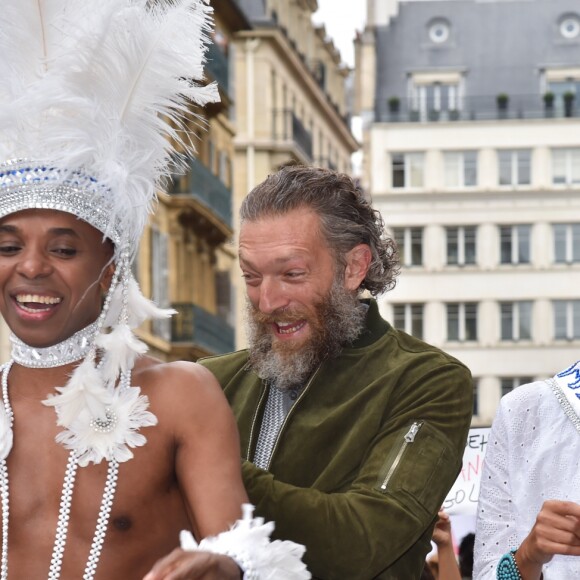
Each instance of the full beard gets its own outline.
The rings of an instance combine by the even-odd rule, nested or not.
[[[313,314],[291,309],[286,309],[267,315],[260,312],[248,303],[247,310],[247,324],[251,366],[261,379],[268,381],[273,386],[282,390],[303,386],[322,361],[337,356],[344,346],[351,344],[361,333],[366,315],[366,308],[358,299],[356,295],[346,290],[340,282],[335,281],[327,296],[317,303]],[[292,322],[306,319],[312,334],[304,341],[279,341],[274,338],[272,324],[279,321]]]

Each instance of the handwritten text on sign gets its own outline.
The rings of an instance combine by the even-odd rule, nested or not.
[[[490,427],[470,428],[463,457],[463,463],[461,471],[457,479],[443,503],[443,509],[451,515],[475,515],[479,494],[481,475],[484,457],[489,437]]]

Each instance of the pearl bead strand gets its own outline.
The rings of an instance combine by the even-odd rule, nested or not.
[[[70,511],[78,463],[74,450],[69,456],[62,491],[55,541],[49,569],[48,580],[58,580],[60,576],[69,523]],[[107,529],[107,525],[115,494],[118,477],[118,464],[117,460],[110,460],[108,468],[107,476],[94,536],[84,574],[82,580],[93,580],[99,560]],[[8,580],[8,541],[9,519],[9,492],[7,463],[5,459],[0,462],[0,501],[2,508],[2,548],[0,564],[0,580]],[[2,375],[1,381],[3,401],[6,414],[12,427],[14,420],[14,415],[9,401],[8,390],[8,376],[13,360],[0,368]]]

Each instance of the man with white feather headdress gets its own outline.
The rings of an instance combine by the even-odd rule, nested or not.
[[[286,571],[277,577],[309,578],[300,561],[302,547],[289,543],[268,543],[272,525],[251,519],[250,513],[237,523],[246,495],[241,482],[238,436],[228,405],[211,373],[192,363],[163,364],[145,355],[146,347],[131,331],[146,319],[170,316],[143,297],[129,269],[157,189],[175,154],[168,143],[179,142],[179,125],[190,102],[201,105],[216,99],[215,86],[199,86],[193,81],[201,78],[211,10],[204,0],[147,1],[143,0],[4,0],[0,14],[0,311],[11,330],[12,358],[1,368],[0,437],[0,499],[2,531],[0,578],[106,578],[111,579],[184,578],[262,578],[264,570],[276,573],[271,557]],[[181,551],[177,548],[181,529],[183,548],[200,552],[180,569]]]

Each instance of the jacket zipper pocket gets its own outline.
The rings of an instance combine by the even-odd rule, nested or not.
[[[381,491],[386,491],[388,484],[400,462],[403,455],[408,445],[413,443],[416,436],[423,424],[423,421],[415,421],[404,436],[399,449],[380,487]]]

